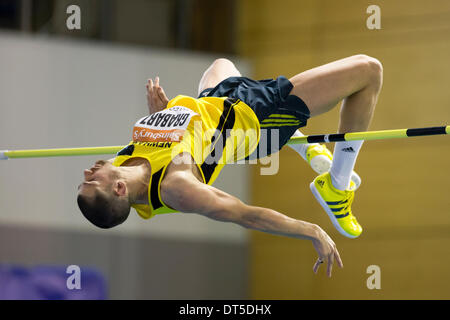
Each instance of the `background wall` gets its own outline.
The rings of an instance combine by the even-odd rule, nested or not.
[[[292,76],[307,69],[354,54],[364,53],[378,58],[384,64],[384,83],[371,130],[448,125],[450,92],[447,88],[450,78],[450,2],[443,0],[376,1],[286,0],[275,2],[267,0],[139,0],[128,2],[113,0],[4,0],[0,8],[0,27],[16,31],[0,35],[0,149],[11,149],[125,144],[129,141],[131,124],[146,112],[144,84],[148,77],[159,75],[169,97],[179,93],[194,95],[203,70],[218,56],[238,55],[237,64],[244,75],[257,78]],[[226,168],[215,185],[252,204],[273,208],[296,218],[320,224],[337,243],[345,265],[344,269],[335,268],[332,279],[326,278],[323,269],[315,276],[311,269],[317,255],[309,242],[252,232],[249,242],[245,229],[192,215],[173,214],[144,221],[133,215],[122,227],[108,231],[97,230],[82,218],[75,203],[75,189],[82,177],[82,171],[98,157],[15,160],[0,162],[0,264],[79,264],[92,266],[103,272],[108,280],[110,298],[215,299],[450,299],[448,266],[450,257],[450,201],[447,196],[449,137],[425,137],[400,140],[365,142],[356,169],[363,180],[352,209],[365,229],[363,235],[354,241],[338,235],[307,187],[315,175],[297,154],[286,147],[280,154],[281,167],[277,175],[261,175],[261,167],[253,165],[250,171],[243,165]],[[304,134],[331,133],[337,130],[338,108],[309,122]],[[67,4],[79,4],[82,15],[82,29],[67,30]],[[366,26],[368,5],[378,5],[381,10],[381,30],[369,30]],[[369,290],[366,285],[370,265],[379,265],[381,272],[381,290]]]
[[[110,159],[113,155],[104,156],[7,160],[0,163],[0,263],[34,265],[45,264],[88,265],[99,269],[107,277],[111,298],[131,299],[136,298],[172,299],[243,298],[247,296],[247,233],[242,227],[216,222],[197,215],[177,214],[158,216],[150,220],[143,220],[133,213],[123,225],[108,231],[97,229],[82,217],[76,203],[76,189],[82,178],[82,171],[99,158]],[[146,113],[145,82],[150,77],[159,76],[168,96],[173,97],[178,94],[196,95],[199,78],[215,57],[209,55],[116,46],[89,42],[22,36],[16,34],[0,33],[0,102],[0,149],[18,149],[126,145],[131,139],[131,129],[135,121]],[[247,170],[244,165],[226,167],[218,181],[217,186],[243,199],[248,199]],[[242,70],[248,70],[248,65],[237,59],[237,63]]]
[[[281,151],[280,170],[275,176],[260,176],[258,167],[252,168],[252,203],[272,208],[296,218],[316,223],[323,227],[336,242],[345,266],[341,271],[335,266],[332,279],[327,279],[323,269],[316,276],[311,271],[316,255],[311,243],[253,232],[251,236],[251,297],[257,299],[446,299],[450,298],[448,265],[450,261],[450,201],[446,194],[450,171],[448,165],[450,150],[448,137],[429,137],[401,140],[365,142],[355,169],[362,176],[362,185],[356,194],[353,211],[364,229],[362,236],[357,240],[346,239],[335,231],[331,223],[308,189],[315,175],[298,155],[288,148]],[[281,74],[289,77],[316,66],[351,55],[362,53],[378,58],[384,65],[384,85],[370,130],[448,125],[450,117],[450,92],[447,87],[450,82],[450,3],[446,1],[377,1],[285,0],[274,5],[273,1],[263,0],[239,1],[239,53],[253,63],[255,78],[275,77]],[[331,112],[310,121],[308,127],[302,131],[306,134],[332,133],[337,131],[338,108]],[[367,7],[374,4],[381,8],[381,30],[370,30],[366,27]],[[381,290],[369,290],[366,285],[367,277],[366,268],[371,265],[378,265],[381,270]]]

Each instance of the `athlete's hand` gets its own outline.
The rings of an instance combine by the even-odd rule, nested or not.
[[[335,244],[325,231],[318,227],[317,237],[315,237],[312,241],[314,247],[317,252],[319,257],[315,263],[313,267],[313,272],[316,273],[322,263],[327,263],[327,273],[328,277],[331,277],[332,269],[334,261],[335,259],[339,267],[343,268],[343,264],[338,251]]]
[[[148,79],[146,86],[147,96],[147,102],[150,115],[151,114],[162,110],[166,108],[169,101],[163,89],[159,83],[159,77],[156,77],[154,83],[152,79]]]

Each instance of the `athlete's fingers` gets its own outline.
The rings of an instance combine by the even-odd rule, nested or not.
[[[343,268],[343,263],[339,253],[336,247],[335,249],[335,253],[334,255],[337,262],[339,266],[339,267]]]
[[[151,85],[152,84],[150,95],[152,100],[155,105],[159,103],[160,101],[160,99],[158,95],[158,87],[159,89],[158,85],[157,87],[156,78],[154,83],[152,79]]]
[[[319,262],[316,261],[313,267],[313,271],[316,275],[317,273],[318,269],[320,265]]]
[[[328,256],[327,261],[327,273],[328,277],[331,277],[333,264],[334,258],[334,254],[332,253]]]
[[[159,81],[159,77],[155,77],[155,80],[153,88],[155,95],[159,94],[158,93],[158,91],[161,87]]]
[[[153,90],[153,83],[152,79],[149,79],[149,83],[148,81],[149,85],[149,91],[148,89],[149,94],[152,94]]]
[[[317,273],[318,270],[320,266],[323,262],[323,259],[319,257],[316,261],[313,267],[313,272],[316,273]]]
[[[161,99],[161,101],[165,103],[168,102],[168,99],[162,87],[159,87],[157,91],[158,94],[160,99]]]

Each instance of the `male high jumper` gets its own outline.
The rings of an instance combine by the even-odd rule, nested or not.
[[[292,136],[302,136],[298,128],[305,126],[308,119],[329,111],[342,101],[338,133],[366,131],[371,121],[382,84],[382,65],[377,59],[360,54],[332,62],[300,73],[289,79],[282,77],[257,81],[242,76],[231,61],[223,58],[215,60],[204,73],[199,84],[199,98],[180,95],[169,101],[157,78],[147,80],[147,95],[149,115],[138,120],[134,126],[132,140],[114,159],[97,161],[94,166],[84,171],[84,181],[79,187],[77,203],[84,216],[92,223],[101,228],[110,228],[125,222],[132,206],[141,217],[148,219],[159,213],[177,212],[196,213],[215,220],[235,223],[244,227],[274,234],[310,240],[319,255],[312,269],[316,273],[321,263],[327,261],[327,273],[330,277],[334,260],[342,268],[342,262],[334,241],[317,225],[291,218],[274,210],[248,205],[236,198],[211,186],[224,165],[242,160],[262,157],[279,151]],[[363,230],[350,210],[355,191],[361,180],[353,170],[363,141],[336,142],[333,155],[325,146],[317,144],[291,145],[319,174],[310,185],[311,190],[340,233],[351,238],[357,238]]]

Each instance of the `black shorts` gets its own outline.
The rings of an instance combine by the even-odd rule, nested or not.
[[[206,97],[228,97],[241,100],[247,104],[255,113],[261,125],[261,136],[259,148],[250,158],[260,158],[280,150],[287,142],[295,131],[299,128],[305,126],[310,116],[310,112],[303,100],[294,95],[289,95],[294,85],[286,78],[282,76],[275,79],[254,80],[244,77],[231,77],[226,79],[221,82],[214,88],[207,88],[200,93],[199,98]]]

